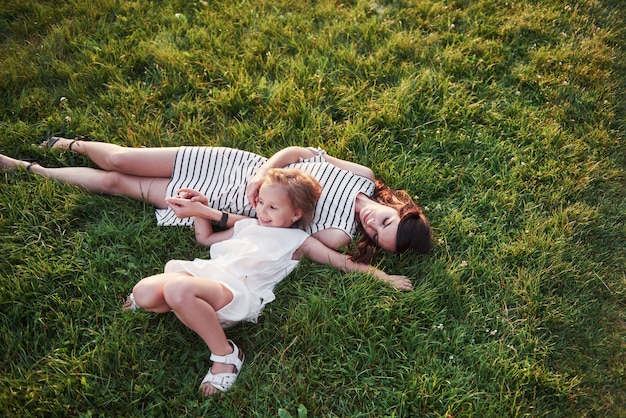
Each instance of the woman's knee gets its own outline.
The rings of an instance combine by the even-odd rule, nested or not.
[[[100,180],[100,186],[102,189],[103,193],[112,194],[122,194],[123,190],[123,186],[126,178],[126,175],[116,171],[107,171]]]
[[[107,155],[107,162],[109,170],[121,172],[126,172],[130,164],[131,165],[135,165],[137,160],[133,158],[132,154],[132,149],[128,149],[120,147],[119,150],[112,152]]]

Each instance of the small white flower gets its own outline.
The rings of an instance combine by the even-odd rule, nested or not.
[[[465,260],[461,261],[461,264],[460,264],[462,268],[464,268],[468,266],[468,262]]]
[[[454,356],[452,355],[450,355],[449,358],[449,360],[454,360]]]
[[[71,116],[67,116],[64,118],[65,122],[71,122],[72,119]]]

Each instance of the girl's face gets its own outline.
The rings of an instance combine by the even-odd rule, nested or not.
[[[275,227],[290,227],[302,216],[302,211],[293,207],[293,205],[284,186],[276,183],[264,183],[259,190],[258,201],[256,207],[257,217],[259,222],[262,226]]]
[[[388,251],[392,252],[396,252],[396,238],[400,217],[396,209],[370,200],[360,211],[358,216],[365,233],[373,240],[376,245]]]

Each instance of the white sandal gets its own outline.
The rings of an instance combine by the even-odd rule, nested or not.
[[[127,298],[125,304],[124,304],[122,309],[128,311],[136,311],[142,309],[139,305],[136,304],[133,294],[131,293]]]
[[[210,369],[202,381],[201,386],[206,383],[210,384],[220,391],[224,392],[228,390],[233,386],[237,379],[238,375],[241,370],[245,357],[242,353],[242,359],[238,358],[240,352],[237,346],[230,340],[227,341],[233,346],[233,353],[224,356],[220,356],[213,354],[209,357],[211,361],[230,365],[234,365],[236,370],[235,373],[223,373],[213,374]]]

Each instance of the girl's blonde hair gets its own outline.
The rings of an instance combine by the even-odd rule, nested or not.
[[[307,173],[295,168],[274,168],[267,171],[265,178],[264,183],[273,184],[280,184],[286,187],[289,197],[294,208],[302,210],[302,216],[295,224],[306,225],[312,221],[316,203],[322,192],[322,187],[316,179]]]

